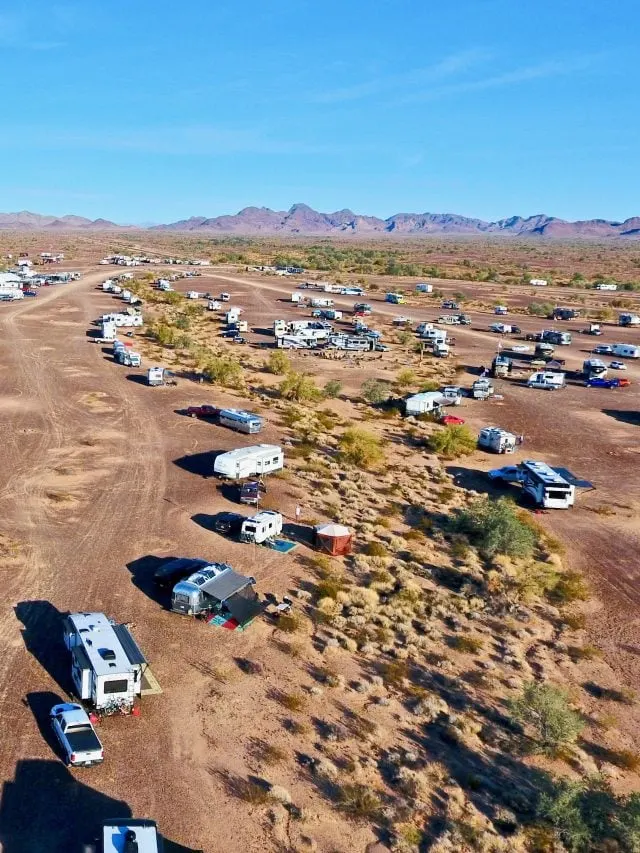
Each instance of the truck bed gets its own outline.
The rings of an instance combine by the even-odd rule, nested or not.
[[[73,753],[96,752],[100,752],[102,748],[99,739],[91,727],[87,726],[82,728],[76,728],[65,731],[65,736]]]

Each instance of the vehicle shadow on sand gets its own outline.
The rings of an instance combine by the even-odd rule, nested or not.
[[[174,460],[174,464],[178,467],[192,474],[205,478],[212,477],[214,473],[214,464],[216,457],[223,451],[206,451],[204,452],[187,455]]]
[[[15,615],[23,623],[22,636],[27,649],[55,682],[63,692],[68,693],[71,689],[69,656],[63,641],[63,614],[50,602],[43,600],[19,602],[15,608]]]
[[[640,426],[640,412],[636,411],[632,411],[615,409],[603,409],[602,412],[606,415],[613,418],[618,421],[635,426]]]

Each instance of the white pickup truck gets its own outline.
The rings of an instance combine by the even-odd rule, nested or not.
[[[88,766],[103,762],[103,747],[85,710],[80,705],[72,703],[62,703],[52,707],[50,714],[51,725],[64,751],[66,763],[72,766]]]

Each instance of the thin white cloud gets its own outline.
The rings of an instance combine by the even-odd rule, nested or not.
[[[326,104],[348,102],[395,91],[441,81],[464,72],[477,65],[491,58],[491,54],[484,49],[474,48],[453,54],[430,66],[411,70],[400,74],[383,75],[352,85],[331,89],[312,95],[310,99],[313,103]]]
[[[536,80],[560,77],[586,70],[596,62],[604,59],[601,54],[594,54],[580,57],[557,60],[548,60],[537,64],[521,67],[487,77],[432,87],[420,92],[409,93],[401,98],[401,103],[413,103],[439,99],[451,95],[463,94],[512,86]]]

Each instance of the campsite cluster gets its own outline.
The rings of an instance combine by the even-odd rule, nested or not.
[[[502,320],[488,327],[498,342],[492,364],[472,366],[474,377],[468,387],[456,383],[454,326],[471,327],[472,320],[453,299],[442,302],[439,316],[415,325],[408,316],[384,315],[386,306],[411,306],[414,295],[392,290],[380,302],[362,287],[305,282],[285,300],[273,300],[273,320],[263,308],[260,328],[250,323],[235,291],[177,293],[168,274],[143,283],[128,271],[99,285],[123,305],[96,318],[87,336],[146,393],[169,403],[207,382],[240,406],[194,401],[175,414],[210,426],[210,448],[223,432],[234,446],[207,458],[202,474],[217,484],[224,508],[207,522],[214,535],[239,544],[234,554],[268,553],[290,579],[286,593],[274,594],[241,562],[190,557],[165,559],[153,567],[153,596],[176,619],[190,617],[239,640],[267,624],[283,655],[302,656],[313,681],[303,692],[279,693],[275,701],[289,712],[283,724],[297,744],[299,770],[357,826],[382,826],[386,845],[403,853],[424,848],[427,827],[439,807],[445,829],[429,829],[438,851],[531,849],[523,825],[534,818],[517,785],[534,785],[524,765],[515,758],[503,764],[508,737],[520,736],[533,717],[506,718],[504,708],[527,683],[561,682],[565,655],[582,625],[574,606],[587,595],[579,581],[563,570],[554,539],[529,522],[512,530],[529,543],[522,553],[507,540],[496,551],[481,550],[479,529],[491,523],[494,510],[513,523],[507,504],[495,497],[506,489],[540,511],[573,507],[578,491],[593,487],[563,467],[532,458],[485,473],[490,502],[474,502],[425,450],[432,436],[468,436],[464,415],[501,402],[512,385],[555,391],[572,384],[595,388],[613,367],[588,356],[581,370],[569,371],[555,350],[572,340],[556,323],[577,317],[552,316],[552,327],[528,336]],[[284,360],[340,356],[346,373],[401,358],[430,372],[429,389],[408,393],[387,381],[358,403],[360,419],[373,425],[402,424],[409,447],[395,453],[393,466],[366,456],[358,429],[347,429],[339,441],[327,434],[340,418],[291,397],[286,406],[271,393],[249,392],[215,380],[208,367],[187,369],[156,333],[163,306],[194,306],[216,334],[215,345],[227,361],[277,355]],[[75,701],[52,707],[50,720],[69,765],[100,764],[106,754],[93,726],[105,716],[140,713],[141,701],[162,691],[134,637],[135,628],[115,621],[116,613],[69,613],[61,626]],[[275,839],[283,809],[299,850],[314,849],[302,810],[282,786],[263,779],[242,786],[239,796],[252,806],[272,804]],[[473,448],[502,455],[521,451],[528,437],[498,426],[486,426],[473,435]],[[305,507],[287,515],[273,500],[290,480],[306,492]],[[358,712],[342,708],[342,723],[332,718],[327,697],[340,694],[361,702]],[[317,576],[312,589],[293,578],[291,556],[309,562]],[[596,767],[589,753],[568,736],[571,760],[588,774]],[[315,707],[317,739],[295,717],[308,705]],[[260,675],[260,665],[242,658],[241,671]],[[442,757],[449,748],[459,751],[461,768]],[[430,295],[433,285],[419,282],[414,293]],[[635,326],[635,315],[620,315],[620,325]],[[253,436],[269,431],[270,443],[258,444]],[[364,669],[356,670],[346,655],[357,655]],[[489,764],[480,766],[472,756],[483,752]],[[630,343],[626,352],[607,353],[636,359]],[[395,738],[403,723],[414,735]],[[597,336],[601,328],[591,323],[584,333]],[[132,265],[117,255],[112,264]]]

